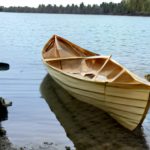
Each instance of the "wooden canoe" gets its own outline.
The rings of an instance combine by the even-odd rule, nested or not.
[[[112,59],[111,56],[102,56],[84,49],[76,45],[61,37],[54,35],[46,44],[43,49],[42,53],[43,61],[53,79],[65,89],[73,96],[77,99],[93,105],[105,111],[123,126],[130,130],[134,130],[138,125],[142,124],[145,117],[149,108],[150,102],[150,83],[131,72]]]

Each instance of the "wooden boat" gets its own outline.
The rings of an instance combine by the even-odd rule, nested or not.
[[[118,122],[122,125],[130,130],[134,130],[138,125],[142,124],[143,121],[148,111],[150,103],[150,83],[131,72],[111,58],[111,56],[102,56],[84,49],[72,43],[61,37],[54,35],[46,44],[43,49],[42,53],[43,61],[47,68],[49,73],[55,81],[68,91],[71,95],[80,100],[93,105],[107,112],[111,116]]]

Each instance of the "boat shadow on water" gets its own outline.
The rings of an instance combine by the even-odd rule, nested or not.
[[[85,103],[81,102],[77,100],[71,96],[52,79],[50,75],[46,75],[46,77],[44,78],[40,88],[41,89],[41,93],[43,97],[46,101],[50,108],[55,114],[58,120],[64,128],[68,137],[72,140],[77,150],[101,150],[108,149],[106,150],[118,149],[122,150],[125,149],[132,150],[136,149],[143,150],[149,149],[141,126],[132,132],[124,128],[120,125],[113,119],[104,112],[97,108]]]

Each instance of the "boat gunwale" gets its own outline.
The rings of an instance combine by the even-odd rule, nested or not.
[[[87,92],[97,94],[105,95],[105,93],[100,93],[86,90],[82,89],[81,89],[74,87],[71,86],[66,84],[58,79],[54,77],[56,81],[57,80],[58,81],[65,86],[67,86],[73,89],[75,89]],[[114,104],[127,106],[132,107],[134,106],[131,105],[124,104],[113,102],[103,100],[99,100],[95,98],[89,97],[91,96],[87,96],[85,97],[91,98],[98,102],[105,102]],[[128,98],[129,101],[135,100],[140,101],[146,102],[147,100],[138,99]],[[108,95],[110,94],[106,94],[106,96],[116,97],[120,98],[124,98],[123,97]],[[136,108],[146,108],[144,107],[136,106]],[[81,95],[80,93],[79,95]]]
[[[71,86],[67,84],[66,84],[58,79],[54,77],[54,78],[66,86],[69,86],[67,87],[73,88],[78,90],[82,90],[86,92],[91,92],[95,94],[105,94],[101,92],[91,91],[83,89],[80,89],[76,87]],[[127,98],[127,99],[132,101],[133,100],[141,101],[145,102],[148,100],[144,99],[140,99],[132,98]],[[115,96],[111,94],[106,94],[105,92],[106,96],[116,97],[121,98],[125,98],[120,96]],[[144,107],[140,107],[138,108],[142,108]],[[104,84],[104,86],[105,86],[105,85]]]
[[[123,85],[125,89],[141,89],[140,87],[131,87],[131,85],[135,86],[139,86],[143,85],[144,87],[141,88],[144,89],[145,91],[145,89],[149,90],[150,88],[150,83],[148,81],[144,81],[141,79],[144,82],[139,82],[136,78],[135,80],[139,83],[116,83],[110,81],[112,80],[103,81],[103,82],[99,80],[95,80],[84,78],[84,79],[77,77],[74,76],[69,74],[70,73],[67,73],[62,70],[55,67],[54,67],[46,62],[44,58],[42,58],[42,60],[44,63],[45,64],[56,71],[57,71],[63,74],[72,78],[73,78],[84,81],[97,83],[97,84],[101,83],[102,84],[106,84],[110,86],[111,87],[123,87]],[[112,58],[111,60],[122,68],[126,70],[124,71],[126,71],[134,78],[133,74],[134,75],[133,73],[132,73],[127,69],[114,60]],[[102,57],[98,57],[101,58],[108,58],[108,56],[100,56]],[[86,57],[84,58],[88,59],[88,57]],[[54,60],[52,61],[56,61],[58,60]],[[92,58],[93,57],[89,58],[92,59]],[[146,82],[148,83],[143,83]],[[75,59],[74,57],[73,59]],[[82,59],[81,57],[80,59]],[[97,57],[96,59],[98,59]],[[59,59],[58,61],[60,61]],[[128,87],[125,87],[126,86]]]
[[[146,89],[150,89],[150,83],[144,79],[138,76],[130,71],[125,67],[113,59],[110,59],[111,61],[120,67],[128,73],[137,83],[129,83],[121,82],[123,83],[119,82],[113,82],[113,79],[106,79],[108,80],[103,82],[99,80],[94,80],[83,78],[85,79],[84,80],[94,82],[100,83],[111,84],[116,86],[116,85],[120,87],[120,86],[131,85],[138,86],[136,85],[140,85],[144,86],[142,88]],[[104,58],[108,58],[108,56],[101,55],[90,51],[83,48],[59,36],[54,34],[47,42],[42,50],[42,58],[43,62],[47,64],[48,66],[53,68],[66,75],[68,75],[67,73],[62,70],[52,66],[46,62],[44,57],[43,55],[44,53],[51,43],[52,39],[53,40],[55,41],[53,43],[57,42],[54,40],[57,39],[57,38],[65,42],[70,45],[70,44],[76,47],[82,52],[84,51],[93,54],[92,56],[79,56],[81,60],[82,58],[87,59],[94,59],[95,56],[95,59]],[[55,61],[55,59],[59,59],[57,58],[52,58],[48,59],[51,60]],[[67,60],[66,58],[59,58],[60,59],[59,62],[61,59],[65,59]],[[78,77],[75,77],[70,75],[69,76],[76,78]],[[82,78],[77,78],[82,80],[83,80]],[[72,58],[74,59],[78,58],[77,56],[76,58]],[[128,86],[127,88],[129,88]]]

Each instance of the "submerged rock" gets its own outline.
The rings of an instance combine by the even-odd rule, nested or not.
[[[150,74],[146,74],[145,76],[145,80],[146,78],[150,83]]]
[[[7,63],[0,62],[0,71],[3,70],[9,70],[9,64]]]
[[[7,136],[3,135],[5,136],[0,136],[0,150],[21,150],[19,149],[14,148],[12,144],[9,140]]]
[[[6,131],[1,125],[1,121],[0,124],[0,136],[2,136],[6,135]]]
[[[6,129],[5,131],[1,124],[1,121],[4,121],[8,119],[8,112],[7,107],[12,105],[12,102],[6,102],[1,96],[0,99],[0,136],[4,136],[6,133]]]
[[[4,98],[0,97],[0,121],[3,121],[8,119],[8,112],[7,108],[8,106],[12,106],[12,102],[7,102]]]
[[[1,96],[0,98],[0,121],[3,121],[8,119],[8,111],[6,105],[5,107],[5,102],[3,98]]]

